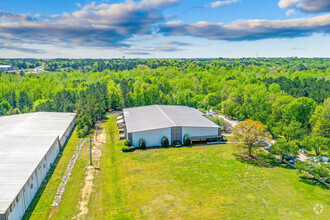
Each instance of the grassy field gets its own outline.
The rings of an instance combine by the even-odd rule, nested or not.
[[[144,150],[139,150],[132,153],[121,153],[122,142],[118,142],[117,130],[113,119],[107,124],[111,128],[108,137],[108,145],[104,147],[100,171],[95,179],[94,191],[89,204],[89,218],[94,219],[128,219],[136,218],[141,219],[177,218],[185,219],[208,218],[235,218],[256,219],[264,218],[279,219],[308,218],[312,219],[323,218],[329,215],[330,202],[329,191],[318,185],[309,184],[300,179],[295,170],[264,163],[251,163],[236,156],[237,148],[231,144],[206,146]],[[314,207],[319,208],[321,204],[324,210],[318,215],[314,212]]]
[[[295,219],[299,218],[308,219],[324,219],[329,215],[330,201],[329,197],[330,191],[300,178],[295,170],[279,166],[271,159],[267,157],[259,162],[253,162],[247,161],[237,156],[238,150],[235,144],[230,144],[161,149],[140,150],[130,153],[124,153],[120,151],[123,146],[122,141],[118,141],[118,132],[115,122],[116,117],[111,117],[103,125],[107,132],[106,144],[101,146],[102,155],[99,169],[96,171],[93,184],[93,191],[89,199],[87,219],[212,219],[216,218],[249,219]],[[60,206],[52,215],[53,219],[69,219],[76,216],[86,169],[88,165],[88,148],[84,147],[75,167]],[[32,213],[31,219],[48,219],[51,210],[50,206],[60,180],[69,159],[63,156],[72,154],[70,150],[77,138],[74,133],[64,151],[61,160]],[[59,166],[63,159],[63,167]],[[314,207],[320,213],[316,214]]]

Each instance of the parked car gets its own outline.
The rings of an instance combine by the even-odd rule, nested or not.
[[[284,159],[288,162],[293,165],[295,165],[297,161],[301,161],[302,160],[289,156],[284,156]]]
[[[225,130],[226,133],[231,133],[232,131],[232,127],[227,127]]]
[[[296,158],[289,156],[284,156],[284,159],[288,160],[292,160]]]
[[[272,149],[272,145],[268,145],[266,147],[265,145],[265,149],[268,151],[271,151]]]
[[[292,158],[294,159],[290,159],[288,162],[293,165],[295,165],[297,161],[300,161],[301,163],[301,160],[296,158]]]
[[[326,156],[322,156],[321,158],[321,162],[330,162],[328,157]]]

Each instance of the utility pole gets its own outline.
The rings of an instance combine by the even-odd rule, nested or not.
[[[95,139],[97,142],[97,135],[100,124],[97,122],[95,124],[95,128],[96,134]]]
[[[101,116],[102,118],[101,109],[101,105],[99,109],[99,114],[97,114],[97,123],[96,121],[95,126],[96,134],[95,139],[97,142],[97,135],[98,129],[100,125],[99,123],[101,122]],[[101,101],[100,102],[101,104]]]
[[[93,165],[92,160],[92,142],[94,142],[94,139],[93,141],[92,136],[89,137],[91,138],[87,141],[90,143],[90,165]]]
[[[102,119],[101,109],[101,107],[99,110],[99,121],[103,120]]]

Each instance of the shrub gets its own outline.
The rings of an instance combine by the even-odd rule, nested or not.
[[[135,151],[135,147],[123,147],[122,150],[124,152],[131,152]]]
[[[140,149],[145,149],[146,147],[146,141],[144,139],[140,139],[139,144]]]
[[[130,147],[132,146],[132,144],[130,140],[126,139],[124,143],[125,146]]]
[[[80,129],[78,127],[78,133],[77,133],[79,138],[83,138],[87,136],[89,133],[89,128],[85,125],[84,127]]]
[[[222,141],[227,142],[227,137],[226,136],[222,136]]]
[[[2,105],[5,110],[8,111],[9,111],[11,107],[10,103],[6,100],[3,100],[0,104],[1,105]]]
[[[300,173],[304,174],[308,174],[313,176],[313,177],[323,181],[330,182],[329,174],[330,170],[330,164],[326,163],[321,163],[321,159],[317,157],[312,157],[314,158],[308,158],[305,162],[297,161],[296,167]]]
[[[161,141],[161,146],[164,147],[168,147],[169,145],[169,141],[167,137],[163,137]]]
[[[224,126],[225,125],[224,121],[225,120],[217,117],[210,117],[209,119],[216,124],[220,126]]]
[[[174,140],[172,144],[174,146],[181,146],[181,144],[179,140]]]
[[[190,136],[187,134],[184,136],[184,145],[187,146],[191,145],[192,143]]]

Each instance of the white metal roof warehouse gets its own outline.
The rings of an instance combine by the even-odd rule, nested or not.
[[[76,114],[72,113],[49,113],[42,112],[38,113],[32,113],[0,117],[0,210],[0,220],[15,219],[21,219],[46,175],[48,171],[68,137],[75,123]]]
[[[192,139],[196,137],[200,139],[215,138],[219,137],[221,133],[220,127],[208,119],[199,111],[197,109],[185,106],[161,105],[153,105],[149,106],[144,106],[124,109],[123,111],[125,122],[125,127],[127,138],[136,146],[138,146],[140,139],[145,139],[147,146],[159,146],[163,137],[167,137],[171,145],[174,141],[178,141],[182,143],[184,135],[188,134]]]

